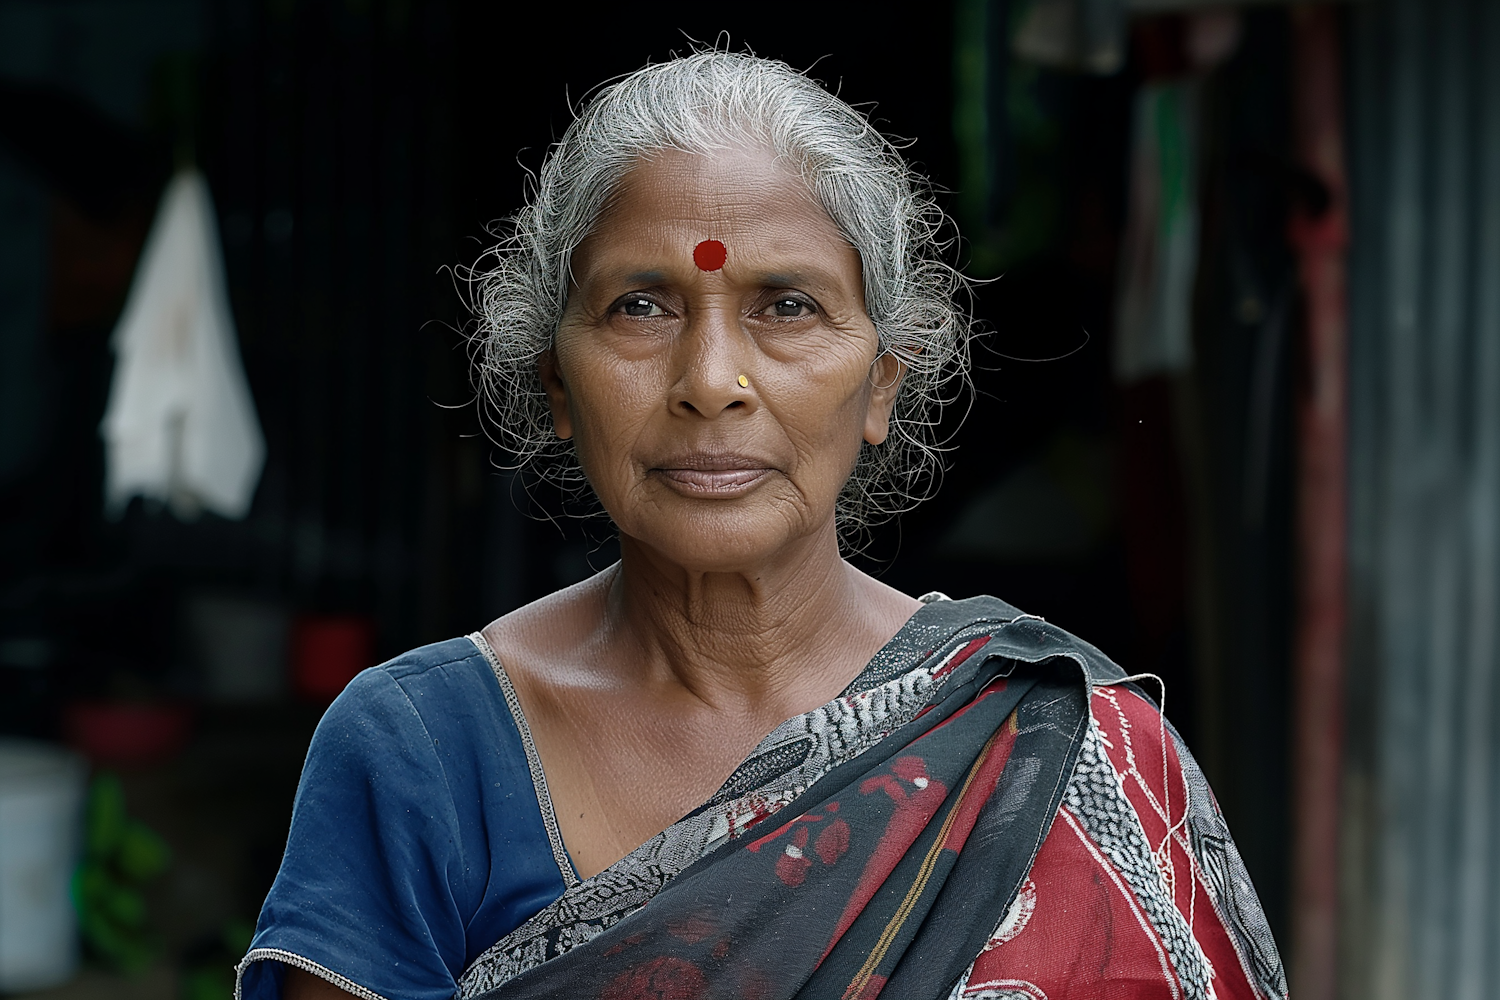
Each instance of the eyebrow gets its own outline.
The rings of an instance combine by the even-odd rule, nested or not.
[[[645,284],[650,285],[661,284],[666,280],[666,276],[664,272],[651,270],[632,273],[628,275],[626,284]]]

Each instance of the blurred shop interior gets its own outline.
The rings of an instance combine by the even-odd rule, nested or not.
[[[923,4],[509,6],[468,0],[0,0],[0,995],[223,1000],[281,851],[302,758],[320,713],[356,671],[417,645],[462,634],[614,561],[608,521],[515,475],[483,433],[469,376],[461,266],[476,260],[582,94],[610,77],[714,39],[804,67],[904,140],[959,225],[986,335],[975,346],[974,394],[946,417],[953,448],[938,496],[868,536],[855,561],[908,593],[994,594],[1088,639],[1128,669],[1163,681],[1166,713],[1203,763],[1261,895],[1298,997],[1487,997],[1500,970],[1500,291],[1500,6],[1478,0],[1223,4],[1176,0],[952,0]],[[172,362],[172,309],[192,311],[193,364]]]

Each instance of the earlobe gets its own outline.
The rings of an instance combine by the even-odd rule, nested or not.
[[[573,436],[573,431],[567,397],[567,389],[557,369],[556,357],[554,349],[547,349],[538,360],[538,370],[539,378],[547,395],[554,426],[554,432],[559,439],[568,440]]]

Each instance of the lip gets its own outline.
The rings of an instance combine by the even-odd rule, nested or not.
[[[764,460],[738,455],[693,454],[674,457],[661,465],[650,469],[650,474],[660,479],[680,494],[697,497],[730,498],[746,494],[774,471]]]

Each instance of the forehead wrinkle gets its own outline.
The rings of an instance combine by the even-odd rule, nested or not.
[[[827,214],[803,179],[772,156],[766,159],[752,155],[748,161],[672,150],[668,155],[644,161],[621,178],[600,215],[600,222],[620,211],[627,202],[643,197],[667,202],[658,220],[693,225],[755,222],[764,216],[767,201],[789,204],[797,202],[821,215]]]
[[[765,286],[843,286],[842,261],[822,260],[831,250],[835,259],[854,248],[799,179],[776,168],[766,172],[740,164],[721,164],[728,170],[691,169],[707,165],[695,159],[646,162],[625,177],[588,240],[589,278],[612,284],[620,282],[657,285],[700,277],[690,255],[703,239],[717,239],[729,251],[725,275],[737,284],[754,283]]]

